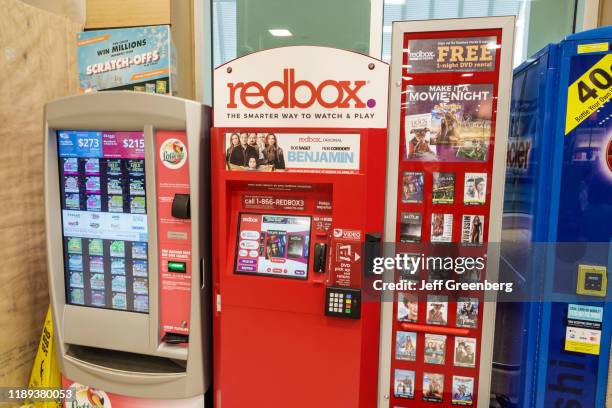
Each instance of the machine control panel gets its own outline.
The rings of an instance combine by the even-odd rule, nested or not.
[[[336,287],[326,287],[326,294],[325,313],[327,316],[354,319],[360,319],[361,311],[361,291],[358,289],[352,289]]]
[[[578,266],[578,275],[576,293],[582,295],[605,297],[607,292],[607,269],[605,266],[593,265],[585,265],[583,264]]]

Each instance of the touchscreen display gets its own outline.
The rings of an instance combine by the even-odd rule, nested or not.
[[[242,213],[239,217],[239,223],[235,269],[235,273],[267,275],[290,278],[307,279],[311,222],[311,217],[300,216]]]
[[[144,156],[144,136],[142,132],[57,131],[65,275],[67,304],[148,313],[148,238]]]

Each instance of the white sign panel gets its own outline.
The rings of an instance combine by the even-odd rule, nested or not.
[[[272,49],[254,53],[237,59],[217,68],[214,74],[214,123],[216,127],[310,127],[347,128],[386,128],[387,122],[388,80],[389,67],[386,63],[359,53],[334,48],[307,46],[292,46]]]
[[[234,171],[250,171],[331,172],[347,172],[354,173],[359,171],[360,159],[360,134],[338,133],[239,133],[227,132],[225,136],[225,157],[227,169]]]

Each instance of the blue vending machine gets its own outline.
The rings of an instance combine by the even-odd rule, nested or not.
[[[492,406],[509,407],[602,408],[606,406],[612,322],[612,285],[608,285],[607,276],[612,267],[612,80],[612,26],[571,35],[559,43],[547,46],[514,71],[501,252],[500,281],[513,281],[515,285],[513,296],[498,300],[492,384]]]

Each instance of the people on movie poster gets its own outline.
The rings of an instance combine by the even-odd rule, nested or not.
[[[476,340],[477,339],[473,338],[455,337],[454,364],[455,366],[468,367],[475,367]]]
[[[229,146],[226,150],[226,161],[227,165],[230,170],[265,171],[280,170],[285,170],[284,150],[278,145],[276,135],[272,133],[267,134],[263,133],[245,133],[231,133],[229,141]]]

